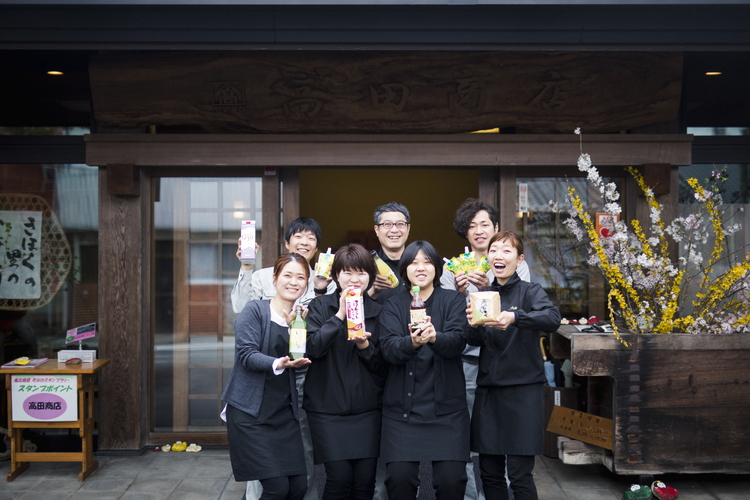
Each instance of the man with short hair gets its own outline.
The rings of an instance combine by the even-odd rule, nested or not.
[[[376,208],[374,212],[375,232],[381,245],[381,249],[378,254],[382,260],[388,264],[401,283],[401,279],[398,269],[399,262],[405,248],[410,229],[410,215],[408,209],[402,204],[395,202],[391,202]],[[382,275],[378,274],[369,292],[372,298],[382,304],[400,288],[391,288],[390,283]]]
[[[238,279],[231,293],[231,298],[234,312],[239,313],[250,300],[267,300],[276,296],[276,290],[273,280],[273,267],[267,267],[252,273],[253,265],[242,264]],[[301,217],[291,222],[285,233],[285,246],[288,253],[297,253],[306,259],[311,266],[317,252],[322,233],[320,226],[313,218]],[[302,407],[304,382],[308,367],[296,368],[296,382],[299,406],[299,420],[305,453],[308,487],[304,500],[318,500],[318,492],[310,431],[305,410]],[[336,290],[336,284],[330,279],[318,278],[312,270],[305,293],[298,299],[298,303],[306,305],[316,296],[332,293]],[[258,500],[263,492],[259,481],[248,481],[245,497],[248,500]],[[237,257],[240,261],[240,251],[238,245]]]
[[[310,279],[306,291],[298,302],[305,305],[309,303],[315,296],[333,292],[336,288],[332,281],[317,277],[312,270],[312,262],[315,257],[322,234],[320,226],[313,218],[301,217],[292,221],[285,232],[285,246],[288,253],[297,253],[306,259],[310,264],[311,268]],[[263,268],[253,273],[253,264],[242,264],[238,278],[231,293],[231,299],[234,312],[239,313],[250,300],[269,299],[275,297],[275,287],[273,283],[273,267]],[[240,261],[240,251],[238,245],[237,257]]]
[[[482,256],[486,257],[490,240],[494,234],[498,232],[498,224],[496,212],[492,206],[477,199],[469,198],[457,210],[453,225],[454,231],[460,236],[467,239],[471,250],[475,255],[477,262]],[[469,294],[480,290],[490,285],[494,278],[492,271],[485,273],[479,271],[455,276],[446,267],[441,277],[441,287],[448,289],[457,290],[466,296],[468,301]],[[478,367],[479,347],[467,345],[462,355],[462,360],[466,382],[467,400],[469,411],[471,416],[475,396]],[[467,472],[468,480],[464,500],[471,500],[484,499],[484,494],[477,487],[472,460],[467,465]],[[524,261],[517,267],[517,272],[520,278],[525,281],[530,281],[528,264]]]

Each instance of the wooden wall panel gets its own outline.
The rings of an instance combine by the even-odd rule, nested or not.
[[[143,447],[148,427],[147,387],[150,369],[149,312],[147,278],[150,268],[148,261],[151,225],[148,216],[150,193],[137,197],[120,197],[107,194],[107,170],[101,168],[99,178],[99,303],[99,357],[111,359],[111,364],[101,372],[100,382],[101,416],[99,420],[99,448],[105,450],[134,450]],[[140,184],[148,191],[149,182],[142,178]]]

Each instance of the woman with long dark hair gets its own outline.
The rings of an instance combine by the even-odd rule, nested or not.
[[[235,481],[260,480],[263,490],[261,500],[301,500],[307,491],[306,467],[299,421],[295,375],[294,370],[311,362],[305,357],[292,361],[289,357],[289,323],[294,316],[293,305],[305,291],[310,273],[308,262],[299,254],[285,254],[278,258],[273,269],[273,281],[277,295],[269,300],[253,300],[245,306],[235,322],[236,351],[234,365],[222,397],[227,404],[226,413],[230,457]]]
[[[382,306],[372,299],[366,291],[373,285],[377,271],[373,257],[360,245],[352,244],[341,248],[335,253],[331,274],[337,286],[336,293],[315,298],[310,304],[307,319],[308,331],[307,354],[313,362],[309,368],[305,385],[303,406],[307,413],[312,437],[315,464],[324,464],[327,477],[322,499],[327,500],[370,500],[373,496],[380,443],[381,412],[380,407],[384,377],[384,363],[376,347],[378,332],[377,319]],[[348,337],[346,295],[356,290],[363,299],[365,333]]]
[[[443,262],[434,247],[426,241],[415,241],[406,247],[399,264],[399,270],[405,284],[419,287],[419,294],[426,307],[427,321],[412,331],[410,324],[410,308],[412,294],[404,290],[390,298],[381,311],[380,346],[384,358],[390,365],[383,398],[383,414],[381,460],[386,463],[387,473],[385,482],[389,500],[415,500],[419,483],[419,461],[431,461],[433,468],[433,486],[437,500],[463,500],[467,478],[465,465],[469,459],[469,416],[467,408],[464,375],[460,356],[465,346],[465,299],[459,292],[439,288]]]

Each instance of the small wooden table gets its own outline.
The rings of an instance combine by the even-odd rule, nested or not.
[[[11,482],[29,467],[29,462],[82,462],[82,469],[78,476],[79,483],[83,481],[98,468],[98,462],[92,459],[92,433],[94,425],[94,388],[98,370],[110,363],[109,359],[101,359],[93,362],[74,365],[68,365],[51,360],[34,368],[12,368],[0,369],[0,374],[5,374],[8,406],[8,419],[11,453],[11,464],[10,471],[7,475],[7,481]],[[57,421],[53,422],[31,421],[13,421],[12,405],[11,376],[19,374],[30,375],[76,375],[78,394],[78,419],[74,421]],[[67,428],[78,429],[82,442],[81,452],[63,452],[30,453],[22,451],[22,431],[27,428]]]

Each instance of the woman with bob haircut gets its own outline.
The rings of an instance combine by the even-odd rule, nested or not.
[[[305,292],[309,277],[309,265],[303,256],[293,253],[279,256],[273,268],[273,281],[277,295],[269,300],[253,300],[245,306],[235,322],[236,351],[234,365],[222,397],[227,404],[226,417],[231,464],[236,481],[259,480],[263,488],[262,500],[302,500],[307,490],[305,459],[299,421],[295,369],[310,363],[310,359],[304,358],[292,361],[289,357],[289,323],[294,317],[293,304]]]
[[[471,450],[479,453],[481,478],[487,500],[504,500],[509,499],[506,472],[515,500],[534,500],[538,499],[532,473],[536,456],[543,452],[544,417],[543,386],[546,380],[539,343],[539,331],[555,332],[560,326],[560,314],[539,284],[522,281],[515,270],[524,259],[523,243],[517,235],[509,231],[500,231],[490,239],[488,257],[495,280],[485,290],[499,292],[502,311],[495,320],[479,326],[468,325],[467,337],[469,345],[480,346],[477,385],[471,423]],[[472,321],[472,309],[470,304],[466,311],[468,321]]]
[[[405,284],[420,287],[419,293],[426,306],[427,322],[412,332],[410,328],[410,306],[412,295],[408,290],[402,290],[386,302],[381,313],[380,345],[384,360],[390,364],[383,397],[383,413],[381,459],[386,465],[386,488],[389,500],[414,500],[419,484],[419,461],[431,461],[433,468],[433,486],[437,500],[463,499],[467,481],[466,464],[469,459],[469,419],[461,354],[465,346],[465,298],[456,291],[442,289],[439,285],[442,272],[442,260],[433,246],[425,241],[415,241],[406,247],[399,264],[399,270]]]
[[[303,407],[306,411],[312,436],[315,464],[324,464],[327,477],[322,498],[326,500],[369,500],[373,498],[380,441],[381,413],[380,409],[385,365],[377,348],[378,325],[377,319],[382,307],[365,292],[374,284],[377,269],[372,255],[359,244],[350,244],[339,249],[334,256],[331,273],[338,290],[334,293],[316,298],[309,304],[307,354],[313,362],[310,366],[305,385]],[[345,296],[357,288],[364,301],[365,334],[349,338],[348,333]]]

